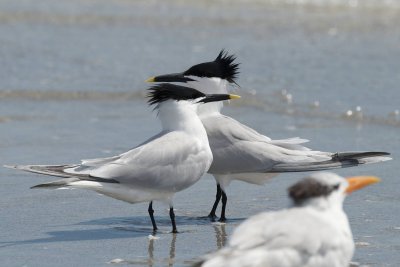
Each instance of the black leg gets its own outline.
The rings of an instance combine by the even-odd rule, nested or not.
[[[173,229],[172,228],[172,233],[178,233],[176,226],[175,219],[175,215],[173,209],[173,207],[170,207],[170,209],[169,213]]]
[[[218,206],[219,202],[221,198],[221,192],[222,192],[221,188],[219,184],[217,184],[217,189],[216,198],[213,206],[211,211],[208,216],[210,218],[214,220],[217,216],[216,215],[216,210]]]
[[[221,222],[225,222],[226,220],[225,213],[227,201],[227,196],[225,192],[221,190],[222,192],[222,203],[221,216],[219,220]]]
[[[157,228],[155,220],[153,215],[154,213],[154,211],[152,207],[152,201],[149,203],[148,212],[150,216],[153,228],[153,232],[156,232],[158,228]]]

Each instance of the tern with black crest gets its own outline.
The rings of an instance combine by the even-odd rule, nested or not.
[[[37,185],[31,188],[46,188],[50,189],[65,188],[81,188],[93,190],[101,194],[130,203],[149,202],[148,212],[155,232],[157,228],[154,218],[152,203],[156,200],[166,202],[170,205],[170,216],[174,233],[177,231],[172,201],[174,194],[187,188],[196,183],[209,168],[212,161],[212,154],[210,149],[206,132],[197,114],[198,107],[205,103],[237,98],[240,96],[225,94],[213,94],[207,95],[195,89],[171,84],[160,84],[149,89],[149,104],[154,105],[162,125],[162,131],[133,149],[113,157],[84,160],[79,164],[43,165],[17,165],[8,167],[41,174],[63,177],[59,180]]]
[[[302,180],[290,187],[288,191],[292,204],[290,208],[278,211],[261,213],[251,217],[238,226],[234,231],[227,246],[216,252],[204,256],[195,266],[200,267],[218,267],[222,266],[241,267],[348,267],[354,252],[354,243],[348,219],[343,209],[343,201],[348,194],[365,186],[379,182],[379,178],[371,176],[361,176],[344,178],[332,173],[316,173]]]
[[[226,221],[225,212],[227,201],[226,189],[233,179],[255,184],[262,184],[280,173],[289,172],[318,171],[339,168],[349,167],[390,160],[389,153],[372,151],[362,152],[324,152],[312,150],[302,145],[309,140],[296,137],[287,139],[274,140],[266,136],[228,116],[221,114],[223,103],[216,102],[203,105],[198,109],[198,114],[207,132],[214,160],[208,172],[214,176],[217,182],[217,191],[216,198],[209,217],[216,218],[215,211],[222,197],[222,205],[220,221]],[[152,77],[146,81],[151,82],[171,82],[182,83],[186,86],[196,89],[204,93],[212,93],[227,94],[229,84],[235,84],[239,71],[239,66],[234,55],[229,55],[226,51],[221,51],[215,60],[195,65],[183,72]]]

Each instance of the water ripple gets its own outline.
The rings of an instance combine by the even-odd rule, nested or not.
[[[249,107],[264,110],[262,111],[293,117],[311,118],[355,123],[360,124],[367,124],[384,125],[396,127],[400,127],[400,119],[399,110],[396,109],[385,116],[373,114],[367,114],[363,112],[361,107],[357,105],[354,109],[342,110],[336,110],[331,106],[321,108],[318,100],[311,103],[303,103],[297,102],[289,92],[283,90],[261,95],[245,92],[240,92],[242,98],[238,101],[232,101],[230,106],[237,107]],[[0,91],[0,101],[5,100],[13,100],[18,101],[22,100],[39,101],[119,101],[144,100],[147,91],[135,90],[128,92],[110,92],[88,91],[56,91],[34,90],[10,90],[6,91]],[[32,120],[33,118],[29,116],[0,116],[0,123],[4,123],[17,120]]]

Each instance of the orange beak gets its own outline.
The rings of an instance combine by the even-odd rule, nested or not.
[[[346,189],[346,193],[348,194],[352,193],[352,192],[363,188],[371,184],[374,184],[380,182],[380,178],[373,176],[354,176],[356,177],[352,177],[346,178],[349,184],[348,188]]]

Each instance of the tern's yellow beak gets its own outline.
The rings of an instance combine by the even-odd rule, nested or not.
[[[373,176],[357,176],[353,177],[346,178],[347,182],[348,180],[349,185],[346,190],[347,195],[348,194],[352,193],[352,192],[363,188],[371,184],[377,183],[380,182],[380,178]]]
[[[146,82],[150,83],[155,82],[155,77],[154,76],[149,78],[144,82]]]
[[[232,99],[237,99],[241,98],[241,96],[233,94],[229,94],[229,98]]]

